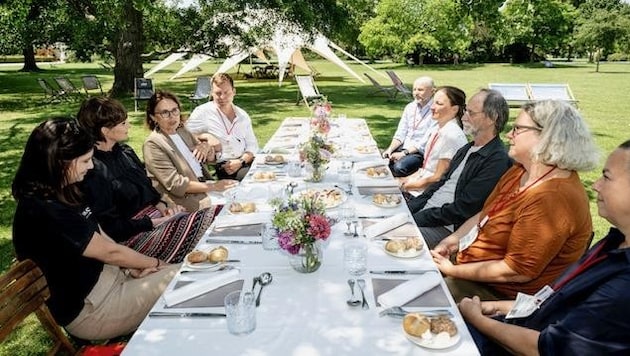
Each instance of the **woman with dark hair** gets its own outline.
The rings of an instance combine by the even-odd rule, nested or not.
[[[204,164],[214,159],[214,144],[219,142],[208,134],[204,135],[205,141],[201,142],[190,133],[184,126],[184,121],[181,115],[181,105],[178,98],[170,92],[158,90],[148,101],[145,120],[146,124],[152,131],[145,141],[143,147],[143,152],[148,174],[152,181],[155,188],[161,193],[168,196],[171,200],[191,211],[212,206],[208,193],[212,191],[222,191],[236,185],[238,181],[227,179],[216,181],[210,180],[210,174]]]
[[[91,136],[73,120],[51,119],[34,128],[28,140],[12,186],[12,192],[17,204],[13,225],[13,242],[18,260],[31,259],[40,267],[46,278],[51,294],[47,304],[55,320],[73,335],[85,339],[93,340],[110,338],[127,334],[135,330],[159,297],[175,273],[177,266],[169,266],[159,259],[141,254],[115,242],[102,232],[90,208],[84,201],[77,185],[92,167],[93,143]]]
[[[186,254],[192,250],[212,222],[216,213],[215,208],[200,210],[192,210],[190,214],[184,214],[182,207],[173,203],[168,204],[158,191],[153,187],[144,166],[131,147],[123,143],[128,137],[127,113],[122,104],[113,99],[96,97],[86,100],[82,105],[78,114],[79,123],[88,131],[95,141],[94,168],[88,175],[82,185],[88,201],[97,219],[105,232],[115,240],[139,252],[170,262],[181,262]]]
[[[432,119],[438,123],[427,133],[428,139],[424,151],[424,161],[422,167],[415,173],[407,177],[399,178],[402,190],[408,198],[419,195],[431,184],[440,180],[448,168],[451,160],[457,151],[468,142],[462,129],[461,119],[465,109],[466,95],[461,89],[450,86],[443,86],[436,89],[431,108]]]

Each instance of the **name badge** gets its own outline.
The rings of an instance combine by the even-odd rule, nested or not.
[[[506,316],[506,319],[521,318],[527,317],[534,313],[540,306],[540,305],[552,295],[553,295],[554,291],[550,286],[546,285],[537,292],[534,296],[518,292],[515,302],[513,306]]]
[[[478,235],[478,227],[475,225],[468,233],[459,240],[459,251],[462,251],[469,247],[476,239]]]

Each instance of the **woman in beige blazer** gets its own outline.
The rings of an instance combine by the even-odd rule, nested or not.
[[[228,180],[213,181],[205,166],[206,162],[213,161],[215,156],[213,146],[217,142],[206,141],[202,142],[195,138],[183,125],[181,114],[181,104],[175,95],[166,91],[157,91],[148,101],[145,122],[152,131],[145,141],[143,147],[144,159],[148,175],[154,186],[158,191],[176,204],[182,206],[189,211],[194,211],[211,206],[211,199],[207,193],[211,191],[221,191],[236,185],[238,181]]]

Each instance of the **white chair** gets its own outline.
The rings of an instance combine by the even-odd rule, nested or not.
[[[529,84],[531,99],[535,101],[552,99],[557,100],[565,101],[574,105],[577,105],[577,101],[573,95],[568,84]]]
[[[193,103],[193,107],[199,104],[199,102],[206,101],[208,100],[212,90],[211,82],[210,77],[206,76],[199,76],[196,80],[195,92],[191,94],[189,98],[192,103]]]
[[[296,105],[297,105],[302,101],[310,108],[311,103],[315,100],[323,99],[323,95],[321,95],[313,80],[312,76],[305,76],[295,75],[295,79],[298,86],[298,90]]]
[[[532,101],[530,94],[528,85],[524,83],[489,83],[489,89],[495,90],[502,94],[504,98],[508,103],[510,107],[519,107],[528,102]]]

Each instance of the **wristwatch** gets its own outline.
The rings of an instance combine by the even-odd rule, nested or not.
[[[408,149],[403,149],[402,151],[406,157],[406,155],[410,155],[408,154],[410,153]]]

